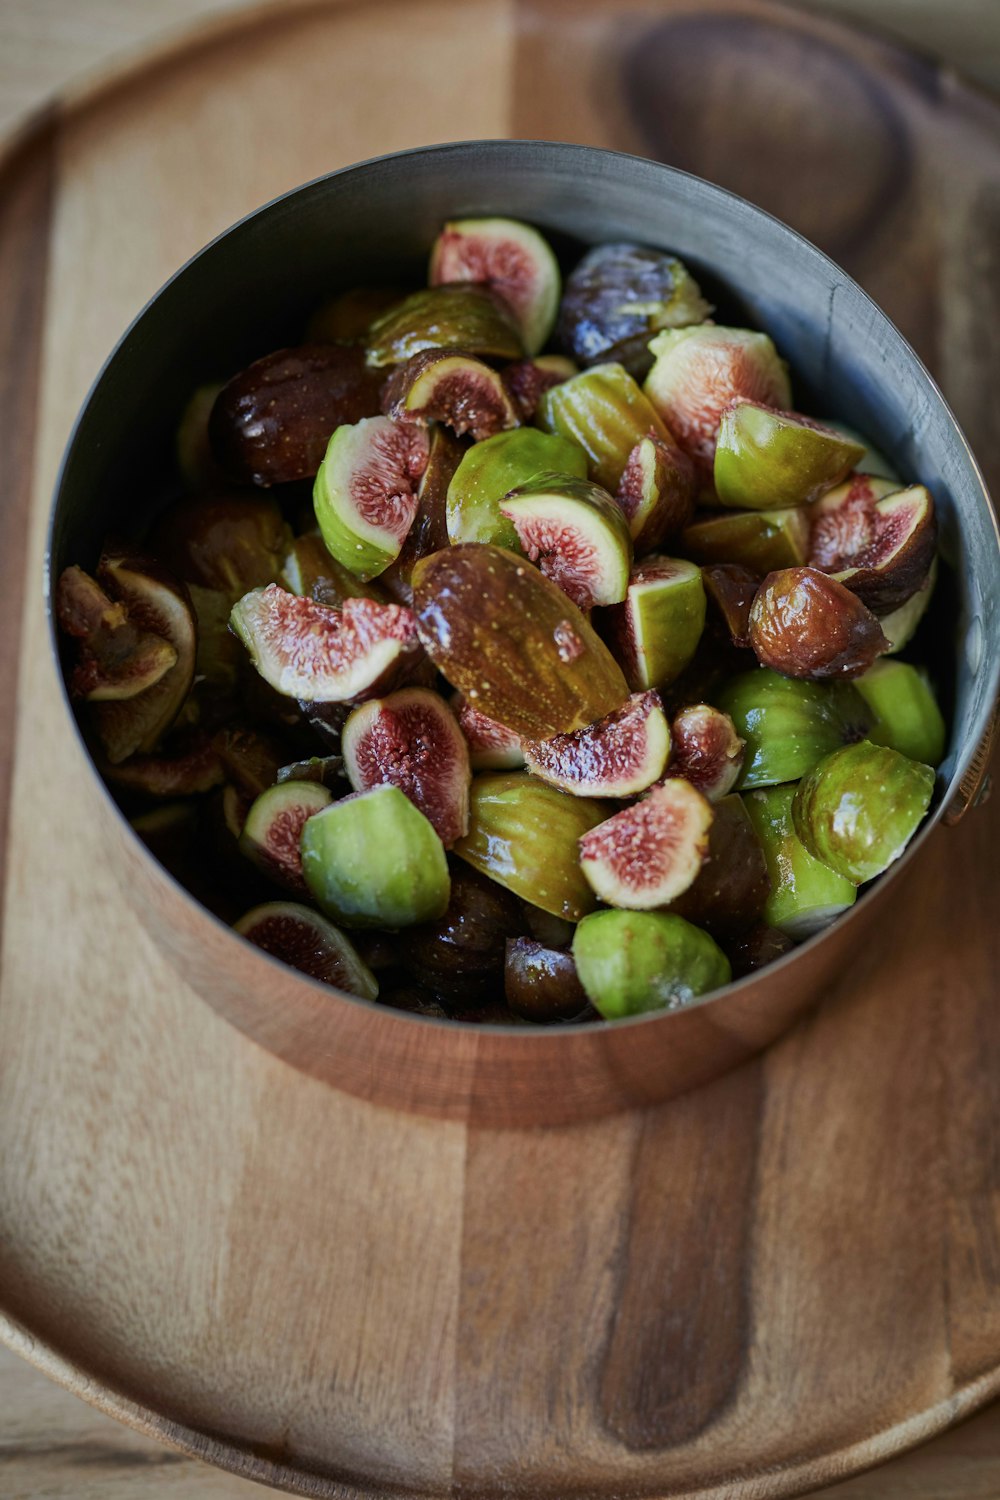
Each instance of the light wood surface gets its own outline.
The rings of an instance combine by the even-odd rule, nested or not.
[[[233,1033],[176,981],[122,906],[112,876],[94,864],[88,779],[65,755],[41,620],[30,592],[25,613],[0,1028],[4,1056],[16,1059],[0,1098],[0,1216],[18,1235],[0,1248],[0,1290],[35,1328],[90,1371],[199,1430],[198,1447],[252,1430],[260,1459],[322,1464],[333,1447],[348,1470],[378,1471],[386,1495],[405,1482],[475,1494],[504,1458],[492,1435],[527,1434],[533,1463],[552,1466],[584,1436],[596,1400],[605,1433],[587,1436],[595,1487],[654,1474],[662,1444],[674,1444],[676,1480],[693,1486],[726,1463],[808,1463],[835,1443],[845,1465],[911,1441],[910,1416],[935,1405],[939,1422],[993,1370],[998,1350],[996,1100],[978,1074],[997,1046],[994,955],[980,945],[996,900],[996,809],[940,842],[912,910],[887,922],[886,942],[933,969],[942,933],[973,952],[916,1018],[889,958],[860,965],[856,984],[761,1063],[672,1108],[603,1128],[530,1137],[397,1120],[299,1077]],[[508,132],[515,53],[511,5],[426,1],[338,13],[335,42],[303,22],[233,42],[222,77],[214,53],[144,89],[141,114],[129,94],[114,96],[56,136],[53,158],[22,195],[22,265],[56,182],[31,496],[30,576],[36,576],[44,514],[65,432],[97,363],[135,307],[189,251],[256,201],[345,159],[421,139]],[[0,1413],[14,1410],[11,1440],[0,1418],[0,1494],[25,1495],[235,1494],[249,1487],[110,1424],[3,1356]],[[832,1492],[845,1496],[992,1496],[1000,1485],[1000,1419],[989,1413],[926,1451]],[[513,1215],[503,1247],[485,1239],[498,1183],[520,1204],[538,1181],[551,1185],[535,1215]],[[567,1307],[582,1343],[533,1347],[540,1306]],[[120,214],[109,226],[103,206],[125,184],[147,204],[180,181],[167,214]],[[685,1351],[683,1386],[636,1374],[635,1346],[656,1373],[665,1338]],[[370,83],[362,109],[330,88],[331,60]],[[601,41],[597,11],[577,6],[576,56]],[[432,1353],[412,1342],[412,1303],[424,1303],[438,1343]],[[539,91],[512,123],[520,134],[550,125]],[[387,1243],[371,1206],[392,1192],[399,1232]],[[372,77],[372,10],[402,57],[381,54]],[[413,94],[412,78],[445,74],[463,88]],[[694,1164],[663,1196],[659,1163],[673,1159]],[[132,965],[127,975],[107,964],[126,929]],[[504,1369],[511,1406],[497,1410],[490,1369]],[[612,1281],[619,1313],[610,1334],[599,1326]],[[323,99],[323,111],[289,108],[290,77],[303,100]],[[777,1299],[765,1324],[755,1299],[768,1283]],[[557,8],[541,3],[522,10],[535,25]],[[92,997],[85,1017],[69,1001],[81,985]],[[257,129],[234,107],[250,91]],[[897,1429],[885,1445],[867,1443],[886,1421]],[[599,1207],[579,1229],[584,1189]],[[74,945],[52,940],[70,913]],[[373,117],[371,98],[407,101]],[[488,1279],[487,1266],[514,1268],[501,1285]],[[320,1275],[306,1250],[330,1247]],[[977,870],[978,905],[960,882]],[[780,1493],[761,1476],[755,1495]]]

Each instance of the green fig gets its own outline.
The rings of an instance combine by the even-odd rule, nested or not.
[[[797,836],[792,811],[797,786],[788,784],[751,792],[744,797],[745,805],[764,853],[771,889],[763,908],[763,922],[796,941],[802,941],[823,929],[855,903],[856,885],[815,858]]]
[[[706,613],[706,597],[699,567],[685,560],[650,555],[632,571],[624,601],[600,612],[601,628],[625,674],[630,688],[635,692],[660,689],[675,679],[691,661],[702,635]]]
[[[864,454],[864,446],[797,414],[773,409],[748,400],[739,400],[722,414],[714,462],[714,486],[719,499],[724,506],[766,510],[809,503],[844,479]]]
[[[636,382],[620,364],[610,363],[594,366],[546,391],[539,402],[537,421],[547,431],[559,433],[577,443],[587,453],[591,478],[611,493],[615,493],[634,447],[650,433],[668,443],[673,441],[670,433]]]
[[[606,910],[585,917],[576,930],[573,945],[573,956],[581,983],[592,1003],[606,1019],[612,1020],[654,1011],[680,1009],[703,995],[727,984],[732,977],[729,962],[710,936],[681,917],[665,913]]]
[[[582,610],[620,602],[626,596],[632,559],[632,542],[625,516],[607,492],[589,481],[545,471],[508,493],[500,505],[501,513],[513,523],[524,554]]]
[[[872,714],[851,683],[815,683],[786,677],[768,668],[760,668],[729,679],[715,695],[713,704],[731,717],[737,734],[745,741],[743,766],[737,786],[743,790],[797,780],[833,750],[866,734],[872,725]]]
[[[799,784],[792,807],[796,832],[809,852],[846,879],[858,885],[879,875],[901,855],[927,812],[934,789],[934,769],[887,747],[865,741],[841,748],[824,758]]]
[[[913,666],[896,660],[885,659],[876,663],[853,683],[873,714],[873,723],[867,736],[873,743],[886,746],[924,764],[936,767],[944,757],[947,739],[946,724],[925,673]]]
[[[517,360],[525,353],[514,313],[508,303],[489,287],[467,281],[418,291],[391,307],[371,324],[366,337],[366,360],[369,367],[381,368],[402,363],[425,350],[458,349],[485,359]]]
[[[679,550],[699,563],[708,564],[724,563],[738,564],[760,575],[805,563],[809,548],[809,519],[803,508],[789,507],[783,509],[734,511],[706,516],[686,527],[680,535]]]
[[[555,471],[582,479],[587,475],[587,456],[578,444],[556,434],[544,433],[528,426],[500,433],[474,445],[465,453],[448,486],[446,506],[448,540],[454,544],[474,542],[494,544],[518,552],[520,547],[515,526],[500,512],[500,503],[509,491],[525,483],[541,471]]]

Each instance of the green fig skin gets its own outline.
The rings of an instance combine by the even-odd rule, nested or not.
[[[888,658],[877,663],[853,683],[864,699],[874,718],[867,737],[875,744],[886,746],[914,760],[936,768],[944,757],[947,741],[947,726],[926,675],[912,665]]]
[[[807,504],[843,480],[865,453],[864,446],[834,431],[821,428],[790,414],[743,400],[726,409],[721,419],[714,463],[714,483],[719,500],[724,506],[760,510],[776,509]]]
[[[762,921],[798,943],[824,929],[856,901],[856,885],[812,856],[798,837],[791,808],[798,788],[793,784],[750,792],[743,799],[764,854],[772,889],[763,907]]]
[[[508,492],[526,483],[541,471],[555,471],[580,479],[587,477],[587,456],[578,444],[562,436],[523,427],[498,434],[472,446],[463,457],[448,487],[446,506],[448,540],[453,544],[477,542],[498,545],[520,554],[521,548],[513,523],[500,513],[500,504]]]
[[[760,575],[805,564],[809,547],[809,521],[805,510],[797,506],[782,509],[733,511],[710,516],[692,523],[681,533],[679,550],[701,564],[738,564]]]
[[[715,694],[713,704],[731,717],[738,735],[746,742],[742,769],[736,788],[745,790],[799,780],[832,751],[869,732],[873,714],[851,683],[818,683],[789,678],[765,667],[730,678]]]
[[[587,453],[591,478],[611,493],[615,493],[633,448],[651,433],[668,443],[672,441],[671,435],[643,391],[620,364],[609,363],[594,366],[551,388],[541,396],[537,414],[538,425],[550,432],[559,433],[578,444]]]
[[[506,302],[487,287],[469,282],[460,282],[418,291],[393,305],[370,325],[366,337],[366,363],[371,368],[400,365],[416,354],[433,349],[459,349],[486,359],[517,360],[524,355],[523,341],[514,314]]]
[[[845,879],[859,885],[883,873],[902,854],[929,808],[936,778],[933,769],[891,749],[866,740],[840,749],[825,757],[799,785],[791,807],[797,835],[811,854]]]
[[[604,910],[585,917],[579,924],[573,942],[573,956],[582,985],[595,1008],[609,1021],[656,1011],[680,1009],[730,981],[732,971],[728,960],[710,936],[679,916],[668,913]]]
[[[599,611],[600,629],[612,648],[633,693],[661,689],[678,677],[694,656],[704,629],[707,605],[700,568],[686,560],[649,555],[632,572],[623,602]]]
[[[924,616],[932,598],[938,575],[938,560],[936,556],[925,582],[912,597],[894,611],[879,618],[884,635],[890,643],[889,649],[885,654],[890,657],[905,649],[914,635]]]

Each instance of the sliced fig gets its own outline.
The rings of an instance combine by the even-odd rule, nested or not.
[[[730,981],[730,964],[712,937],[674,913],[623,911],[600,911],[584,919],[577,928],[572,953],[585,990],[596,1008],[608,1021],[659,1010],[676,1010]]]
[[[607,492],[589,481],[545,470],[507,494],[498,509],[513,524],[523,553],[582,610],[621,602],[627,591],[632,560],[632,543],[625,517]]]
[[[542,395],[538,406],[537,421],[547,431],[560,434],[578,444],[587,455],[591,478],[613,494],[617,490],[632,450],[642,438],[651,435],[669,443],[673,441],[671,433],[637,383],[620,364],[608,363],[594,366],[553,387]]]
[[[542,741],[525,741],[523,748],[527,770],[549,783],[576,795],[618,798],[632,796],[644,790],[663,775],[671,745],[670,731],[657,693],[649,692],[631,698],[625,706],[594,724],[576,732]]]
[[[187,584],[224,593],[231,604],[247,590],[279,580],[282,561],[290,543],[290,532],[276,503],[271,497],[244,495],[196,495],[177,501],[161,513],[152,531],[149,545],[154,555]]]
[[[725,628],[726,636],[731,645],[739,649],[750,648],[749,629],[750,610],[760,582],[759,575],[740,564],[718,563],[702,567],[702,578],[708,603],[714,606]]]
[[[727,714],[704,703],[687,706],[674,717],[670,729],[671,752],[667,777],[682,777],[697,789],[711,802],[718,802],[731,792],[739,778],[744,758],[745,742],[737,733],[732,720]]]
[[[553,471],[583,479],[587,476],[587,458],[580,446],[564,438],[525,427],[499,434],[476,444],[464,454],[448,486],[446,506],[447,539],[456,544],[476,542],[495,544],[518,552],[519,545],[515,528],[501,513],[500,505],[507,493],[542,471]]]
[[[456,865],[451,878],[451,894],[447,910],[437,922],[410,928],[401,938],[403,963],[408,974],[422,987],[449,1001],[473,1001],[498,988],[503,978],[506,941],[509,935],[524,930],[517,900],[502,887],[466,865]]]
[[[525,223],[501,218],[482,218],[447,222],[432,248],[429,276],[431,286],[468,282],[485,284],[502,297],[515,314],[527,353],[536,355],[551,334],[559,305],[561,279],[558,264],[548,243],[538,231]]]
[[[682,448],[707,469],[712,468],[720,422],[725,409],[741,398],[786,410],[792,403],[787,367],[767,335],[752,330],[706,325],[669,330],[657,335],[648,345],[656,361],[644,384],[645,393]]]
[[[762,667],[730,678],[714,697],[715,705],[729,715],[739,736],[746,741],[746,750],[738,785],[743,789],[797,781],[833,749],[865,737],[872,725],[872,713],[852,683],[819,683],[796,680]]]
[[[386,783],[396,786],[427,816],[446,849],[468,831],[470,771],[467,745],[453,714],[439,695],[424,688],[407,688],[382,699],[373,699],[354,709],[343,728],[342,747],[346,772],[354,791],[361,792]]]
[[[685,780],[676,779],[654,786],[643,800],[622,810],[580,838],[580,859],[584,877],[599,899],[610,905],[635,909],[652,909],[665,906],[693,883],[706,859],[713,812],[706,798]]]
[[[864,455],[864,445],[799,414],[778,410],[750,400],[737,400],[722,413],[714,462],[714,488],[722,505],[765,510],[808,503],[840,483]]]
[[[693,884],[671,903],[670,909],[709,933],[721,942],[735,938],[759,920],[771,891],[771,883],[763,848],[741,796],[734,793],[723,797],[715,804],[705,861]]]
[[[448,548],[419,561],[414,571],[414,607],[421,639],[431,659],[472,706],[519,735],[540,739],[576,730],[619,707],[629,695],[625,681],[608,650],[576,606],[555,585],[524,560],[503,549],[484,545],[461,545]]]
[[[829,491],[809,510],[810,529],[807,560],[810,565],[832,573],[847,565],[848,560],[869,548],[874,538],[874,509],[879,500],[900,492],[900,485],[894,481],[856,472],[844,483]]]
[[[800,782],[791,805],[796,834],[810,854],[825,866],[856,885],[874,878],[900,857],[927,812],[934,789],[935,770],[887,747],[864,741],[833,751]]]
[[[637,555],[641,555],[655,550],[691,522],[693,516],[697,489],[695,470],[690,459],[678,448],[655,436],[642,438],[631,451],[618,486],[616,499],[627,519]]]
[[[213,453],[225,473],[237,483],[269,487],[315,476],[333,430],[343,424],[352,424],[379,412],[380,381],[366,366],[362,349],[350,345],[316,344],[279,350],[254,362],[224,386],[213,407],[208,429]]]
[[[888,746],[914,760],[935,767],[943,760],[947,742],[947,727],[926,674],[913,666],[893,659],[886,659],[877,663],[855,681],[855,687],[872,713],[873,723],[866,737],[875,744]]]
[[[488,286],[459,282],[416,292],[391,308],[374,322],[368,330],[366,357],[369,366],[378,369],[403,363],[414,355],[429,349],[459,349],[490,360],[518,360],[525,352],[516,318],[508,303]]]
[[[765,968],[794,948],[794,941],[778,929],[760,921],[749,930],[727,944],[727,955],[731,962],[734,980]]]
[[[209,439],[209,420],[215,401],[223,387],[221,383],[202,385],[196,389],[185,406],[179,422],[175,442],[177,462],[183,480],[194,490],[224,484],[224,476],[213,455]]]
[[[475,356],[459,350],[425,350],[395,369],[384,385],[381,398],[383,411],[394,420],[416,422],[426,426],[431,420],[449,426],[458,436],[469,434],[476,442],[519,425],[519,412],[500,374]]]
[[[903,650],[913,637],[926,612],[936,585],[938,573],[938,559],[935,555],[925,583],[902,605],[891,613],[880,617],[880,624],[890,644],[890,650],[886,654],[891,655]]]
[[[541,396],[545,391],[578,373],[578,368],[574,361],[559,355],[542,355],[534,358],[515,362],[504,367],[501,373],[506,387],[519,413],[522,423],[534,422]]]
[[[559,346],[584,366],[607,360],[618,361],[637,379],[643,379],[653,360],[648,351],[649,337],[663,329],[701,323],[712,311],[686,267],[678,259],[662,251],[629,243],[610,243],[591,248],[567,279],[555,335]]]
[[[507,1003],[515,1015],[539,1024],[576,1020],[588,1010],[590,1002],[577,974],[575,962],[570,952],[550,949],[531,938],[518,937],[507,939],[504,986]]]
[[[316,782],[287,782],[268,788],[255,799],[248,811],[240,837],[240,849],[266,876],[292,891],[306,895],[307,890],[302,871],[300,840],[306,821],[331,803],[331,793]]]
[[[796,792],[796,785],[780,785],[749,793],[744,800],[764,852],[771,884],[771,891],[764,908],[762,920],[797,943],[824,929],[856,901],[856,889],[854,884],[812,856],[798,837],[793,821],[792,805]]]
[[[429,442],[426,430],[412,423],[396,423],[380,415],[335,430],[316,478],[313,503],[324,542],[332,556],[359,579],[367,580],[383,572],[398,555],[418,510],[417,486],[429,460]]]
[[[294,539],[282,562],[280,584],[293,593],[332,607],[341,607],[347,598],[368,598],[384,603],[390,602],[388,594],[373,580],[363,582],[329,554],[319,532],[311,532]]]
[[[924,485],[914,485],[866,503],[863,495],[871,492],[880,481],[854,481],[838,505],[830,495],[820,502],[812,530],[810,561],[845,585],[873,612],[883,615],[895,611],[914,595],[927,579],[937,544],[937,525],[933,500]]]
[[[232,608],[231,626],[244,643],[258,672],[273,689],[286,696],[316,703],[345,703],[373,694],[392,684],[420,654],[414,615],[403,606],[348,598],[340,610],[292,595],[274,585],[251,591]]]
[[[362,1000],[375,1001],[379,992],[378,982],[343,933],[329,921],[310,908],[291,902],[269,902],[253,908],[235,924],[235,931],[259,948],[312,978]]]
[[[166,745],[160,754],[135,754],[123,761],[99,766],[103,773],[115,786],[159,798],[174,798],[203,794],[222,784],[225,779],[225,768],[209,736],[197,732],[192,735],[177,736],[175,743]]]
[[[472,707],[460,692],[451,698],[451,706],[467,744],[471,768],[475,770],[497,770],[516,769],[524,766],[524,755],[519,735]]]
[[[685,528],[680,537],[679,547],[686,555],[703,564],[728,563],[740,565],[760,575],[782,568],[805,564],[809,548],[809,517],[805,508],[788,508],[771,511],[736,511],[702,516]]]
[[[447,910],[450,892],[450,879],[445,851],[430,822],[396,786],[383,785],[338,800],[306,821],[301,838],[302,865],[307,886],[325,914],[349,927],[393,929],[437,919]]]
[[[98,583],[80,568],[72,565],[61,574],[56,589],[56,615],[61,630],[76,641],[76,657],[69,683],[70,696],[95,702],[128,699],[155,685],[177,662],[177,652],[167,640],[156,634],[140,631],[130,622],[125,604],[111,600]]]
[[[658,690],[677,677],[693,657],[703,632],[706,609],[705,595],[698,566],[684,560],[652,555],[644,559],[632,572],[624,602],[601,613],[601,627],[633,691]]]
[[[345,777],[343,757],[339,755],[315,756],[280,767],[277,773],[277,784],[292,781],[314,782],[328,788],[341,786]]]
[[[750,616],[750,643],[760,663],[791,677],[814,680],[854,677],[868,669],[889,647],[877,619],[853,592],[830,576],[812,568],[792,568],[769,574],[763,581],[755,597]]]
[[[397,287],[354,287],[335,296],[318,307],[310,318],[306,328],[306,340],[311,343],[365,343],[368,331],[375,319],[403,300],[405,293]]]

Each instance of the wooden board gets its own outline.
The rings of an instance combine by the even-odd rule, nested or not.
[[[344,1096],[285,1067],[229,1028],[176,979],[122,903],[112,872],[96,862],[88,775],[65,740],[36,589],[46,510],[65,434],[92,374],[130,314],[187,253],[252,205],[316,173],[375,151],[462,135],[555,135],[665,154],[752,193],[833,246],[931,356],[996,482],[990,299],[996,296],[1000,113],[904,53],[762,3],[556,4],[554,0],[369,0],[365,6],[287,7],[280,16],[232,26],[54,115],[7,164],[0,223],[0,361],[5,428],[18,437],[1,520],[5,640],[19,639],[18,710],[0,725],[0,757],[11,758],[0,1006],[0,1296],[12,1345],[106,1410],[237,1471],[318,1495],[780,1496],[840,1476],[928,1436],[1000,1389],[997,942],[997,805],[938,835],[883,927],[880,952],[863,953],[819,1013],[758,1063],[673,1105],[570,1130],[498,1132],[403,1117]]]

